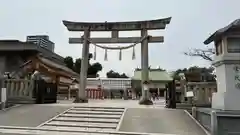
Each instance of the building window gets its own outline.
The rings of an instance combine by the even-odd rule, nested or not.
[[[228,38],[227,41],[228,45],[227,43],[227,49],[228,53],[240,53],[240,38],[235,38],[237,37],[233,38]]]

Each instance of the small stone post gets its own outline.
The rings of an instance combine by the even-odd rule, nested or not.
[[[196,117],[197,114],[197,110],[196,107],[192,107],[192,115],[196,120],[197,115]]]
[[[218,135],[218,127],[217,116],[216,111],[212,111],[211,114],[211,135]]]
[[[0,84],[1,85],[0,90],[0,110],[6,108],[7,100],[7,93],[6,89],[4,85],[5,78],[3,76],[0,80],[1,81]]]

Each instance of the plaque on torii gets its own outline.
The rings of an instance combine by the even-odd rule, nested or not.
[[[148,69],[149,65],[148,60],[148,43],[161,43],[165,41],[163,36],[148,36],[148,30],[156,30],[165,29],[167,24],[169,24],[171,20],[171,17],[167,18],[159,19],[155,20],[139,21],[117,22],[82,22],[62,21],[69,31],[84,31],[84,36],[76,38],[69,37],[69,44],[83,44],[82,51],[82,55],[80,79],[80,85],[77,97],[75,102],[88,102],[85,92],[87,75],[88,64],[89,48],[89,44],[107,44],[120,43],[118,44],[125,43],[141,43],[141,60],[142,74],[141,72],[142,82],[149,82],[149,73]],[[108,38],[104,37],[94,38],[90,38],[90,31],[110,31],[112,36]],[[119,37],[119,31],[141,31],[141,37]],[[149,91],[145,91],[142,86],[142,96],[140,100],[139,104],[150,104],[152,103],[149,96]]]

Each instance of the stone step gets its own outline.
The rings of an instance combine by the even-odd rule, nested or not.
[[[84,114],[63,114],[59,116],[62,117],[68,117],[83,118],[99,118],[102,119],[100,118],[107,119],[120,119],[121,117],[121,115],[98,115]]]
[[[120,120],[112,119],[102,119],[88,118],[80,118],[66,117],[58,117],[52,120],[53,121],[58,121],[73,122],[84,122],[99,123],[118,123],[119,121]]]
[[[85,123],[77,122],[67,122],[61,121],[63,122],[54,121],[52,121],[48,123],[43,126],[54,126],[69,127],[78,127],[82,128],[80,127],[87,128],[106,128],[115,129],[117,128],[117,124],[113,123],[109,124],[111,123],[88,123],[83,122]]]
[[[64,114],[88,114],[103,115],[122,115],[122,112],[108,112],[94,111],[81,111],[70,110]]]
[[[46,126],[48,125],[40,127],[43,129],[47,129],[62,130],[74,131],[78,131],[82,132],[80,131],[95,132],[100,132],[104,131],[108,132],[115,131],[115,129],[105,128],[91,128],[77,127],[68,127],[54,126]]]
[[[149,133],[130,132],[113,131],[110,129],[95,129],[95,130],[91,128],[78,128],[60,127],[51,126],[37,127],[26,127],[8,126],[0,126],[0,133],[5,134],[12,134],[16,135],[20,134],[33,135],[55,135],[111,135],[150,135],[148,134],[155,135],[173,135],[173,134]],[[97,130],[99,131],[96,131]]]
[[[122,112],[125,110],[123,109],[110,109],[96,108],[74,108],[70,110],[81,111],[97,111],[110,112]]]
[[[99,109],[97,108],[102,109],[123,109],[124,110],[126,108],[118,107],[105,107],[91,106],[77,106],[73,108],[92,108]]]

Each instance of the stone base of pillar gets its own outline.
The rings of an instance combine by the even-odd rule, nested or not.
[[[240,111],[240,103],[239,105],[240,100],[239,95],[240,95],[240,91],[232,90],[233,91],[222,92],[224,93],[219,92],[213,93],[212,100],[212,107],[213,109],[224,110],[231,110]]]
[[[141,98],[139,101],[139,104],[142,105],[153,105],[153,102],[149,99],[145,98]]]
[[[88,103],[88,99],[84,98],[77,98],[72,102],[75,103]]]

